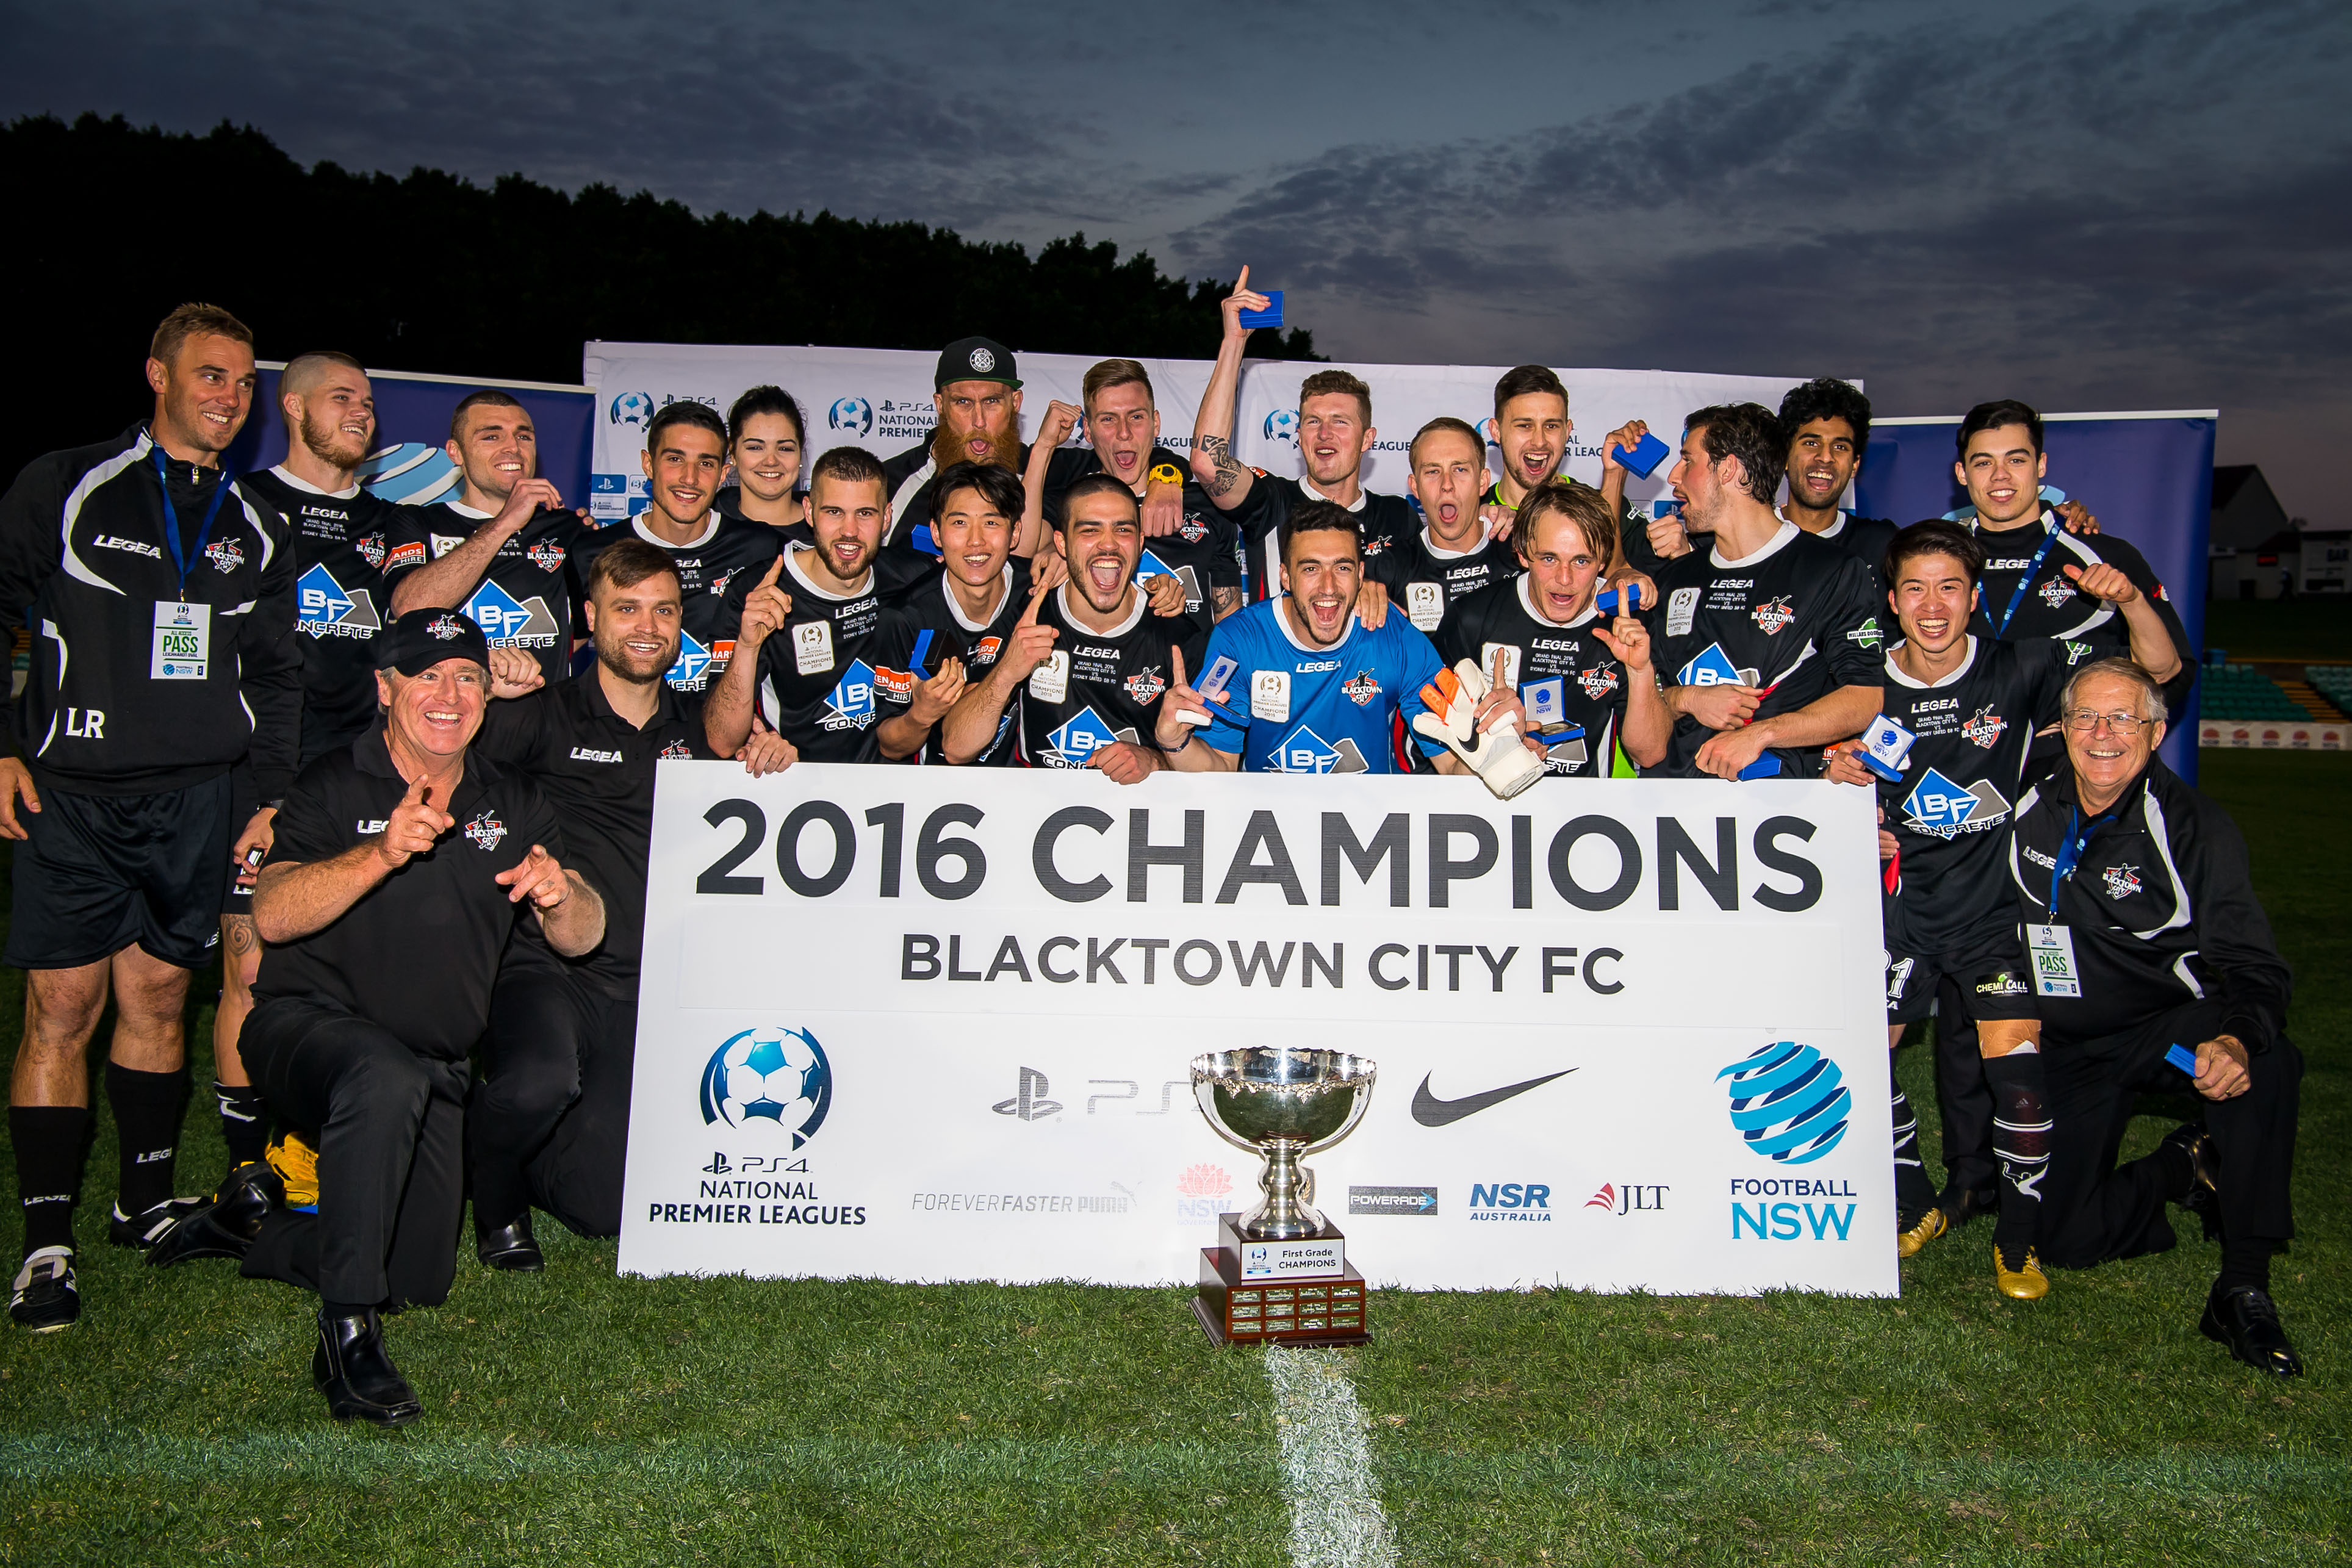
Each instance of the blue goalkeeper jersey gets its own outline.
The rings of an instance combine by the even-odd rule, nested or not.
[[[1218,713],[1201,737],[1211,748],[1241,754],[1244,772],[1389,773],[1406,771],[1399,746],[1413,742],[1433,758],[1444,752],[1443,744],[1406,731],[1413,716],[1426,710],[1419,691],[1444,667],[1433,641],[1393,609],[1377,632],[1351,621],[1347,636],[1331,648],[1313,649],[1297,641],[1281,614],[1281,598],[1254,603],[1218,624],[1209,638],[1203,670],[1190,673],[1197,683],[1223,655],[1238,663],[1225,689],[1227,715]]]

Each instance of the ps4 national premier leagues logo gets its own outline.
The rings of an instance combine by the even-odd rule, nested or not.
[[[792,1149],[799,1149],[816,1134],[829,1112],[833,1089],[829,1062],[819,1042],[807,1030],[760,1027],[741,1031],[727,1038],[710,1056],[701,1075],[698,1103],[705,1122],[741,1130],[763,1121],[790,1134]]]

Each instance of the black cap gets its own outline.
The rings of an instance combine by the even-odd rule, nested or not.
[[[418,608],[399,616],[377,640],[375,667],[414,677],[445,660],[455,658],[468,658],[487,668],[488,647],[485,634],[475,621],[459,612],[438,608]]]
[[[957,382],[977,380],[998,382],[1017,389],[1023,384],[1017,374],[1016,361],[1012,352],[990,338],[975,336],[958,340],[942,350],[935,374],[935,390]]]

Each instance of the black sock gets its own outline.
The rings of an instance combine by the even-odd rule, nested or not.
[[[2013,1255],[2033,1243],[2041,1206],[2041,1184],[2049,1167],[2052,1126],[2044,1096],[2045,1076],[2039,1052],[2021,1051],[1985,1060],[1985,1074],[1995,1102],[1994,1147],[2001,1175],[2000,1203],[1994,1240]]]
[[[105,1069],[106,1096],[117,1124],[120,1159],[119,1209],[127,1216],[135,1216],[173,1196],[176,1147],[187,1090],[185,1071],[159,1073],[133,1070],[110,1061]]]
[[[51,1247],[73,1247],[72,1210],[91,1112],[80,1107],[10,1107],[9,1124],[25,1226],[24,1254]]]
[[[2242,1240],[2224,1238],[2221,1264],[2217,1284],[2221,1288],[2252,1286],[2268,1291],[2271,1262],[2276,1245],[2266,1237],[2251,1237]]]
[[[227,1145],[232,1167],[262,1159],[268,1142],[268,1110],[265,1098],[259,1089],[250,1086],[234,1086],[216,1080],[215,1085],[224,1138]]]
[[[1916,1119],[1905,1091],[1898,1087],[1894,1089],[1892,1102],[1895,1173],[1898,1214],[1907,1216],[1917,1215],[1937,1203],[1937,1194],[1925,1174]]]

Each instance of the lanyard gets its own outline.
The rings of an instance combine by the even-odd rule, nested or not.
[[[159,443],[150,448],[159,477],[164,516],[164,542],[179,576],[178,597],[185,602],[185,581],[193,558],[202,558],[215,520],[233,480],[225,470],[205,514],[192,552],[184,548],[175,508],[171,496],[166,457]]]
[[[2002,639],[2030,585],[2057,539],[2060,530],[2059,525],[2046,525],[2044,539],[2028,563],[2000,618],[1995,626],[1995,640]]]
[[[2086,826],[2081,824],[2079,806],[2070,807],[2070,823],[2066,837],[2058,848],[2053,871],[2047,920],[2055,924],[2060,889],[2071,878],[2089,840],[2100,826],[2113,819],[2117,814],[2112,810],[2095,818]]]

